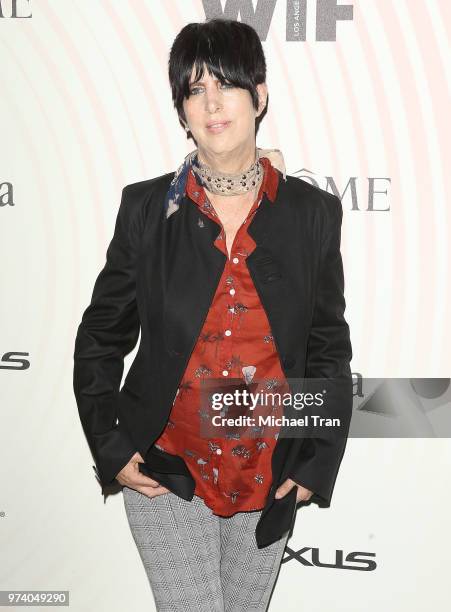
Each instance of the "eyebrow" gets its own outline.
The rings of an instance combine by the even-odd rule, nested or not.
[[[201,81],[193,81],[189,83],[189,86],[196,84],[197,85],[203,85],[205,84],[204,81],[200,80]],[[213,76],[213,80],[217,81],[221,80]],[[226,79],[224,78],[224,80],[228,80]]]

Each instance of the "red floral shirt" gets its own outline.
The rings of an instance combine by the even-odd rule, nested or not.
[[[223,228],[213,244],[227,256],[225,267],[199,337],[190,358],[176,395],[169,419],[155,445],[166,452],[183,457],[195,481],[195,492],[216,515],[230,516],[239,511],[259,510],[263,508],[272,483],[271,458],[278,436],[278,427],[254,427],[255,435],[241,438],[235,433],[218,437],[200,437],[201,418],[212,418],[201,411],[201,380],[208,378],[221,379],[240,378],[249,384],[254,378],[260,386],[252,392],[257,393],[263,389],[285,393],[288,389],[267,317],[247,268],[246,257],[256,248],[256,243],[247,232],[247,228],[260,203],[265,191],[273,206],[277,192],[279,176],[267,158],[262,158],[264,176],[256,200],[236,234],[229,257],[227,252],[224,229],[202,186],[198,184],[192,169],[188,176],[186,193],[197,205],[201,212],[214,220]],[[281,416],[280,404],[263,410],[265,415]],[[263,435],[268,429],[272,435]]]

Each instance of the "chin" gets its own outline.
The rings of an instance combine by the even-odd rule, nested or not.
[[[231,144],[229,139],[223,138],[222,139],[216,138],[210,138],[205,143],[201,144],[201,148],[203,146],[209,151],[216,154],[220,154],[228,151],[232,151],[234,149],[234,145]]]

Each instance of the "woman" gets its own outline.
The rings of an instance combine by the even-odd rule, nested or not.
[[[74,384],[81,420],[97,465],[96,471],[103,486],[116,481],[122,486],[127,518],[150,583],[158,610],[221,611],[267,610],[289,533],[293,525],[297,502],[314,501],[327,508],[346,443],[352,402],[349,329],[344,318],[343,276],[340,249],[341,204],[338,198],[286,174],[281,151],[256,148],[256,132],[267,106],[266,65],[259,37],[249,25],[234,21],[215,19],[185,26],[174,40],[169,59],[169,78],[178,119],[197,145],[175,172],[125,187],[105,267],[99,276],[78,331],[75,351]],[[328,411],[341,418],[342,431],[309,437],[295,435],[281,436],[281,426],[213,429],[204,391],[250,390],[289,391],[287,376],[334,379]],[[120,392],[124,358],[135,345],[141,328],[141,345]],[[272,417],[285,414],[280,404],[269,407]],[[224,406],[221,415],[233,413]]]

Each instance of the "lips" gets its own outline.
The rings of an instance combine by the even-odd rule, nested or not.
[[[230,125],[230,121],[218,121],[216,122],[209,122],[206,127],[209,132],[214,133],[220,133],[224,131]]]

